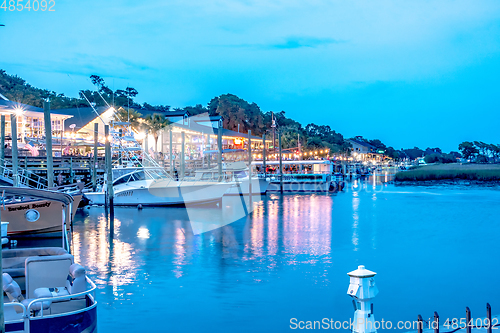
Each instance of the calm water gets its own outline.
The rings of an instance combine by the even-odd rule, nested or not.
[[[346,295],[349,279],[346,274],[361,264],[378,273],[376,279],[380,292],[375,301],[376,320],[415,320],[418,313],[428,319],[436,309],[442,318],[464,316],[465,306],[469,306],[475,316],[484,316],[485,302],[490,302],[494,313],[500,313],[500,288],[497,282],[500,271],[500,190],[496,188],[439,186],[429,187],[377,185],[368,182],[352,184],[344,193],[329,195],[268,195],[256,203],[253,214],[218,230],[194,236],[186,212],[180,208],[116,209],[115,233],[110,237],[108,221],[102,208],[91,208],[79,213],[74,224],[73,249],[76,260],[87,267],[98,286],[99,332],[135,331],[204,332],[276,332],[289,331],[289,319],[316,320],[327,318],[343,321],[353,317],[351,299]],[[198,213],[208,219],[216,219],[227,213],[238,198],[223,201],[223,208],[200,208]]]

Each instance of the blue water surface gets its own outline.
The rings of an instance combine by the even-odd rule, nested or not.
[[[369,181],[349,184],[345,191],[337,194],[271,194],[253,199],[254,211],[250,215],[224,227],[195,236],[184,208],[116,208],[113,235],[104,208],[92,207],[79,212],[74,223],[73,248],[75,260],[85,266],[98,286],[98,299],[99,332],[136,331],[161,332],[278,332],[295,331],[290,328],[290,319],[310,321],[326,318],[343,321],[353,317],[351,298],[346,294],[349,282],[347,274],[361,264],[377,273],[376,280],[380,293],[375,299],[375,316],[377,320],[403,321],[416,319],[418,313],[429,319],[435,310],[444,318],[465,317],[465,306],[470,306],[474,316],[485,316],[485,302],[490,302],[494,313],[500,313],[500,288],[497,282],[500,275],[500,190],[496,187],[460,186],[399,186],[388,184],[376,185]],[[216,220],[242,201],[234,197],[224,199],[221,207],[201,207],[195,212],[208,220]]]

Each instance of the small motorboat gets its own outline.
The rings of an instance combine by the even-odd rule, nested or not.
[[[59,204],[50,206],[62,208],[59,212],[62,234],[62,247],[42,247],[2,249],[2,269],[3,291],[5,295],[3,299],[3,312],[5,323],[5,332],[51,332],[88,333],[97,332],[97,303],[95,298],[96,284],[87,276],[85,268],[74,262],[74,258],[71,254],[68,239],[66,217],[70,215],[73,199],[69,194],[57,192],[24,188],[0,187],[1,202],[8,198],[23,196],[39,200],[48,200]],[[22,214],[13,215],[8,226],[24,224]],[[0,215],[3,220],[3,210],[0,210]]]

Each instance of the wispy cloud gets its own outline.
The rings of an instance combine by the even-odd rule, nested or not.
[[[324,38],[302,37],[288,37],[283,41],[279,43],[275,43],[267,45],[268,48],[279,49],[286,49],[309,48],[315,48],[323,45],[334,44],[338,44],[344,42],[330,38]]]
[[[246,48],[271,49],[288,49],[311,48],[315,48],[331,44],[337,44],[344,43],[347,41],[332,39],[334,38],[326,38],[304,37],[298,37],[294,36],[292,37],[287,37],[279,41],[276,41],[265,43],[231,44],[233,45],[218,45],[223,47]]]

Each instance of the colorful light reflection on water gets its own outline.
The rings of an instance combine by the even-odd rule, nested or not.
[[[182,208],[116,209],[113,236],[103,208],[91,208],[79,213],[74,225],[73,248],[75,260],[86,266],[99,286],[99,330],[191,332],[211,331],[228,332],[277,332],[289,330],[289,320],[293,317],[303,320],[320,320],[324,317],[347,321],[352,315],[352,306],[346,292],[348,284],[347,272],[362,264],[376,272],[380,293],[376,301],[376,316],[389,320],[414,320],[418,313],[429,317],[437,309],[442,317],[463,315],[465,305],[482,314],[487,300],[500,314],[500,289],[496,285],[484,291],[484,275],[497,276],[500,270],[496,264],[500,248],[499,236],[500,192],[497,188],[393,186],[368,180],[351,182],[344,193],[321,195],[269,195],[263,198],[254,198],[254,212],[250,216],[208,233],[194,236],[186,213]],[[225,212],[224,207],[236,204],[239,198],[225,198],[221,208],[200,208],[200,215],[209,220],[218,220]]]

